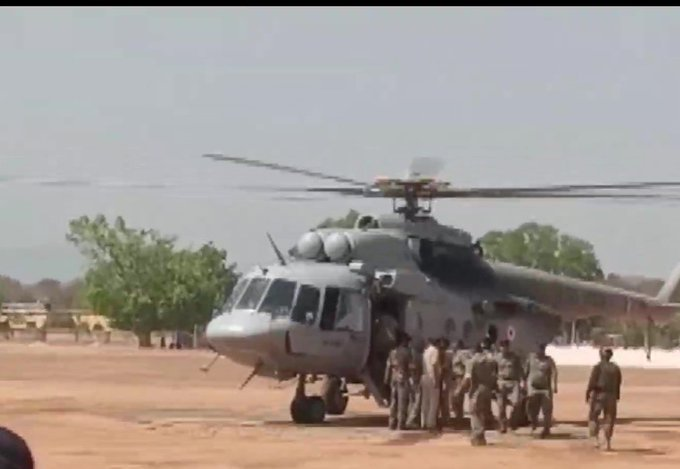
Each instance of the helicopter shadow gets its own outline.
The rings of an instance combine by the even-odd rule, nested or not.
[[[327,418],[324,422],[316,424],[304,424],[304,427],[319,428],[387,428],[388,424],[388,417],[383,415],[368,415],[366,416],[357,416],[339,417]],[[289,419],[285,420],[265,420],[263,424],[274,426],[299,427],[300,425],[293,422]]]

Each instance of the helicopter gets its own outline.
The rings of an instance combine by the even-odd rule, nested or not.
[[[269,242],[279,262],[265,266],[256,266],[241,276],[222,308],[216,311],[206,328],[206,338],[215,356],[204,372],[221,356],[253,369],[241,389],[256,375],[281,381],[298,380],[290,406],[291,419],[298,424],[322,423],[327,415],[342,415],[346,410],[349,398],[347,384],[363,384],[379,407],[386,407],[390,392],[382,381],[387,355],[394,345],[397,331],[405,332],[416,344],[442,337],[472,345],[486,337],[493,342],[506,338],[522,357],[552,340],[562,332],[563,322],[595,316],[625,319],[646,325],[646,347],[649,360],[651,348],[649,332],[654,325],[666,323],[680,311],[680,264],[675,268],[655,297],[592,281],[579,280],[485,258],[482,246],[465,230],[441,224],[431,215],[433,200],[464,198],[499,199],[517,198],[622,199],[667,200],[674,197],[650,190],[678,186],[679,182],[637,182],[614,184],[572,184],[523,187],[457,188],[435,177],[443,165],[441,159],[415,158],[405,178],[380,177],[370,182],[274,163],[221,154],[207,154],[203,157],[216,161],[265,168],[340,183],[334,186],[254,188],[274,191],[337,194],[352,197],[392,198],[392,213],[359,216],[353,229],[319,228],[303,232],[286,257],[268,233]],[[320,395],[307,395],[306,384],[317,376],[324,376]]]

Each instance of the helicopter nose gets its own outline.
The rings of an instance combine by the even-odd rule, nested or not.
[[[216,351],[226,356],[230,356],[234,352],[266,352],[269,346],[270,337],[270,319],[267,315],[248,312],[232,312],[215,318],[208,323],[206,330],[206,339]]]

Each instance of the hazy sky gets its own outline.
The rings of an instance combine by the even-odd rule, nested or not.
[[[157,228],[191,244],[212,240],[228,250],[230,259],[242,268],[274,259],[265,235],[267,229],[282,246],[290,247],[302,232],[328,215],[339,216],[351,207],[368,212],[389,211],[390,201],[338,199],[301,203],[277,201],[267,195],[201,188],[209,184],[314,183],[313,179],[212,162],[199,157],[206,152],[222,152],[369,179],[377,175],[401,175],[414,156],[437,156],[447,161],[442,176],[461,186],[680,179],[680,12],[675,9],[413,9],[210,9],[2,8],[0,16],[0,175],[75,177],[141,182],[179,181],[199,187],[162,192],[24,187],[0,183],[0,272],[30,281],[49,276],[67,280],[81,273],[82,259],[63,239],[69,219],[85,214],[123,215],[131,225]],[[469,230],[476,237],[494,228],[508,229],[528,220],[549,223],[594,243],[605,270],[665,277],[680,259],[680,206],[650,206],[597,202],[441,201],[434,206],[439,221]]]

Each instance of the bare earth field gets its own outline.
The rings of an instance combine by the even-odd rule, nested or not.
[[[471,448],[466,431],[449,430],[436,437],[418,431],[394,432],[387,431],[385,411],[375,407],[372,400],[352,397],[346,416],[331,417],[327,423],[316,427],[301,427],[290,423],[288,408],[294,385],[255,378],[243,392],[237,389],[249,371],[222,358],[207,375],[198,369],[212,357],[208,351],[143,351],[121,346],[30,345],[4,343],[0,345],[0,423],[17,431],[29,441],[40,469],[225,468],[284,468],[461,467],[574,468],[584,465],[591,467],[680,467],[680,371],[624,369],[624,388],[612,454],[595,450],[586,438],[584,390],[588,369],[575,367],[560,367],[560,388],[556,400],[556,426],[551,440],[533,439],[524,428],[515,435],[487,434],[491,446]]]

